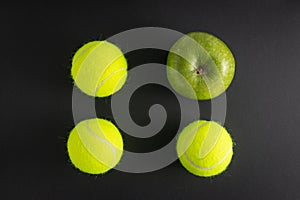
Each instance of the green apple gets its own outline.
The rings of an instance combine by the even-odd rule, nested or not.
[[[232,53],[225,43],[213,35],[203,32],[192,32],[181,37],[171,48],[167,60],[167,77],[171,85],[175,91],[184,96],[189,98],[201,100],[207,100],[216,97],[224,92],[230,85],[233,79],[235,71],[235,61]]]

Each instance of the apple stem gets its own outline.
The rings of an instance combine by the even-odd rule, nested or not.
[[[196,74],[199,75],[204,75],[205,74],[205,70],[202,68],[198,69],[196,69]]]

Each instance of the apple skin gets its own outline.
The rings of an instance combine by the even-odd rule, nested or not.
[[[225,43],[216,37],[208,33],[202,32],[192,32],[185,35],[178,40],[176,42],[171,48],[167,60],[167,77],[171,85],[175,91],[184,96],[192,99],[203,100],[208,100],[216,97],[223,93],[230,85],[233,79],[235,71],[235,61],[232,53]]]

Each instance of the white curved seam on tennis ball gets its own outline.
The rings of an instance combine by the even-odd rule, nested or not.
[[[100,82],[97,86],[95,90],[94,96],[95,94],[95,97],[97,93],[101,86],[109,79],[115,74],[120,72],[121,71],[127,70],[127,68],[122,68],[120,69],[119,69],[111,73],[111,74],[101,81]]]
[[[188,162],[194,167],[204,171],[211,170],[215,168],[224,162],[228,156],[229,156],[232,151],[232,148],[230,148],[222,159],[214,165],[210,167],[206,168],[198,165],[193,162],[188,156],[185,152],[184,155],[186,157]]]
[[[116,151],[114,146],[109,142],[108,141],[101,138],[94,132],[91,130],[88,124],[88,121],[86,121],[86,127],[88,131],[89,132],[100,142],[104,143],[104,144],[108,145],[112,152],[113,152],[114,158],[110,166],[113,166],[116,160]],[[102,161],[99,161],[105,164],[107,164]],[[101,125],[98,122],[99,126]],[[98,160],[97,157],[96,159]]]

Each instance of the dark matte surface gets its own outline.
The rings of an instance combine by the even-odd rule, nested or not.
[[[300,161],[299,157],[300,147],[299,121],[300,117],[300,66],[298,61],[300,54],[300,3],[295,0],[276,1],[195,1],[191,3],[176,1],[172,2],[159,1],[143,2],[137,1],[117,3],[113,1],[95,3],[41,4],[43,3],[2,5],[0,9],[1,35],[2,40],[0,65],[1,69],[1,162],[1,198],[6,199],[24,198],[29,199],[105,199],[109,198],[130,199],[290,199],[300,199]],[[225,125],[231,133],[236,143],[234,159],[227,171],[220,176],[206,179],[193,176],[181,167],[178,161],[159,171],[143,174],[131,174],[114,170],[104,175],[94,176],[83,174],[77,170],[69,163],[65,145],[69,130],[73,127],[72,110],[72,81],[69,75],[69,67],[72,55],[81,44],[94,39],[104,39],[125,30],[145,26],[154,26],[170,28],[185,33],[192,31],[205,31],[215,34],[227,43],[235,55],[237,67],[235,79],[227,92],[228,108]],[[164,93],[165,88],[155,86],[145,87],[136,92],[131,108],[131,112],[136,122],[142,125],[147,123],[147,105],[142,107],[143,94]],[[163,62],[167,53],[158,51],[142,51],[130,54],[130,68],[147,61]],[[168,102],[176,108],[176,99],[166,91],[164,95],[154,100],[154,102]],[[137,151],[150,151],[153,145],[134,145],[127,148]],[[167,130],[176,129],[178,119],[170,117]],[[173,136],[166,130],[167,139],[152,142],[158,147]],[[111,119],[109,108],[105,108],[99,116]],[[205,115],[209,115],[210,103],[201,103]],[[97,100],[96,108],[107,105],[110,100]],[[147,104],[154,103],[148,100]]]

